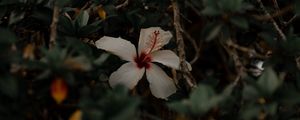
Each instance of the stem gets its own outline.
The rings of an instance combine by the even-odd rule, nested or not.
[[[56,44],[57,30],[57,26],[59,14],[59,8],[54,2],[53,13],[52,22],[50,27],[51,31],[50,29],[50,35],[49,48],[52,49]]]
[[[195,80],[190,72],[189,73],[188,67],[185,61],[185,55],[184,46],[184,42],[182,34],[182,30],[180,22],[180,14],[177,2],[175,0],[171,0],[173,9],[174,18],[174,25],[176,32],[176,40],[178,47],[177,49],[178,51],[180,62],[180,68],[187,74],[183,74],[183,76],[188,84],[191,88],[194,88],[196,84]]]
[[[265,14],[265,15],[269,17],[274,27],[278,33],[280,37],[281,37],[283,41],[286,41],[287,39],[283,32],[282,31],[279,27],[276,22],[272,17],[268,11],[267,11],[265,7],[261,1],[262,0],[257,0],[257,1],[259,4],[261,8],[262,10],[263,8],[263,10]]]

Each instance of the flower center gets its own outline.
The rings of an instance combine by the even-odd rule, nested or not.
[[[152,60],[151,56],[147,54],[143,53],[142,52],[139,56],[134,59],[134,60],[136,63],[138,68],[142,68],[145,67],[146,69],[150,68],[150,63]]]

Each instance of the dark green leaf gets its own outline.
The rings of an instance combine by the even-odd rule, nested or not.
[[[269,68],[266,68],[264,72],[260,78],[258,79],[257,83],[260,88],[265,92],[268,94],[272,94],[281,84],[281,82],[278,77],[274,70],[272,68],[268,67]]]
[[[11,44],[17,41],[17,38],[14,33],[7,29],[1,28],[0,29],[0,44]]]
[[[243,98],[247,100],[254,100],[258,98],[259,97],[259,93],[256,88],[250,85],[246,85],[243,89]]]
[[[25,12],[20,12],[15,11],[11,12],[11,13],[9,17],[9,23],[10,25],[15,23],[23,19],[25,14]]]
[[[71,0],[57,0],[56,3],[57,6],[62,7],[71,2],[69,1]]]
[[[76,31],[72,21],[68,18],[65,16],[60,16],[59,22],[59,26],[58,30],[68,35],[75,35],[76,33]]]
[[[76,27],[77,25],[79,29],[80,28],[87,25],[89,19],[89,15],[87,11],[85,10],[83,10],[83,12],[82,10],[76,18],[75,21]]]
[[[297,13],[295,14],[300,14],[300,1],[299,0],[295,0],[295,4],[294,5],[295,9],[293,10]]]
[[[250,105],[245,108],[244,109],[242,112],[241,117],[243,120],[249,120],[256,119],[261,111],[260,107],[254,105]]]
[[[104,53],[100,55],[93,63],[96,65],[102,65],[107,59],[111,54]]]
[[[80,35],[81,36],[87,36],[91,34],[96,32],[97,31],[103,27],[100,25],[102,21],[97,21],[93,23],[85,26],[79,29],[78,35],[79,33]]]
[[[0,8],[0,18],[1,18],[5,15],[7,11],[7,7],[5,6],[1,7]]]
[[[11,77],[2,77],[2,79],[0,81],[0,91],[4,94],[12,98],[16,98],[18,94],[18,81],[15,79]]]
[[[243,1],[244,0],[221,0],[219,5],[225,10],[233,12],[238,12],[239,9],[243,7],[241,6]]]
[[[210,41],[218,36],[222,28],[222,24],[214,23],[208,25],[204,28],[206,28],[204,32],[206,32],[204,34],[206,39],[204,40],[209,41]]]
[[[246,18],[240,17],[231,17],[230,20],[230,22],[238,27],[239,27],[243,29],[248,29],[248,23]]]
[[[0,3],[1,7],[3,5],[8,5],[20,3],[20,0],[1,0]]]
[[[221,11],[216,8],[210,7],[206,7],[205,9],[201,11],[202,14],[212,16],[220,15],[221,13]]]

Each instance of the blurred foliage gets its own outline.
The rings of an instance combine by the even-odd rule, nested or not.
[[[170,0],[0,0],[0,119],[5,120],[67,120],[74,114],[83,120],[125,120],[140,119],[144,120],[161,119],[171,120],[216,119],[224,120],[240,119],[295,120],[300,118],[300,36],[299,18],[300,8],[300,0],[177,0],[179,5],[182,29],[185,43],[185,50],[187,61],[195,60],[192,64],[193,69],[192,74],[198,84],[196,88],[189,88],[184,79],[179,79],[177,86],[179,90],[166,101],[155,98],[149,94],[148,83],[142,80],[134,90],[128,90],[120,86],[112,90],[107,83],[108,76],[124,62],[119,58],[96,48],[93,43],[103,36],[121,37],[130,41],[134,44],[138,44],[139,32],[141,28],[158,26],[173,33],[173,37],[171,41],[166,47],[176,50],[176,37],[173,22],[173,8]],[[58,77],[67,83],[68,95],[58,105],[51,96],[51,83]],[[54,5],[58,7],[60,11],[58,18],[56,44],[53,48],[49,49],[49,42]],[[263,70],[260,71],[254,62],[258,60],[264,61]],[[282,36],[279,30],[286,36],[286,41]],[[176,72],[181,75],[181,70]],[[241,65],[237,66],[237,60]],[[229,41],[234,44],[228,45]],[[172,75],[169,69],[168,74]],[[266,10],[271,16],[267,15]]]

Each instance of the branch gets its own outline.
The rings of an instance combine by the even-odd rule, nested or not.
[[[226,44],[228,47],[232,47],[242,52],[249,53],[247,54],[251,57],[252,56],[262,59],[266,59],[268,57],[264,55],[262,55],[258,53],[253,49],[242,46],[239,45],[235,43],[230,40],[229,39],[226,43]]]
[[[122,4],[116,6],[116,7],[114,8],[119,9],[128,5],[129,4],[129,0],[125,0]]]
[[[237,74],[232,84],[235,86],[237,85],[245,71],[245,69],[241,61],[240,60],[236,50],[234,49],[232,50],[228,44],[229,43],[233,43],[231,39],[227,40],[227,41],[225,45],[223,43],[222,45],[227,52],[233,59],[235,67],[235,69],[237,73]]]
[[[188,33],[184,30],[182,31],[186,37],[190,42],[192,44],[195,51],[195,53],[194,58],[189,62],[192,64],[193,64],[199,59],[201,47],[202,47],[202,41],[200,41],[199,45],[197,45],[196,40]]]
[[[279,17],[293,10],[293,6],[292,5],[288,5],[290,6],[287,6],[283,8],[280,10],[279,9],[271,14],[270,15],[270,16],[266,14],[267,15],[253,15],[254,18],[261,21],[267,21],[273,19],[271,18]]]
[[[59,8],[58,6],[54,4],[53,12],[52,21],[50,28],[51,29],[50,32],[50,36],[49,47],[50,49],[54,47],[56,44],[57,30],[57,26],[59,14]]]
[[[287,26],[293,22],[298,16],[298,14],[297,14],[296,15],[295,14],[292,18],[283,24],[286,26]]]
[[[188,67],[185,61],[185,55],[184,46],[184,42],[182,34],[182,30],[180,22],[180,14],[177,2],[175,0],[171,0],[173,9],[174,19],[174,25],[176,32],[176,40],[178,47],[179,48],[177,48],[180,60],[180,67],[183,71],[183,72],[188,74],[183,74],[183,76],[190,87],[193,88],[197,85],[196,84],[195,80],[192,75],[189,71]]]
[[[274,27],[278,33],[280,37],[281,37],[283,41],[286,41],[287,38],[286,37],[282,31],[279,27],[276,22],[272,17],[268,11],[267,11],[265,7],[261,1],[262,0],[257,0],[257,1],[259,4],[261,8],[261,10],[262,8],[266,16],[270,17],[270,19]]]
[[[299,56],[295,58],[295,61],[298,69],[300,70],[300,56]]]

